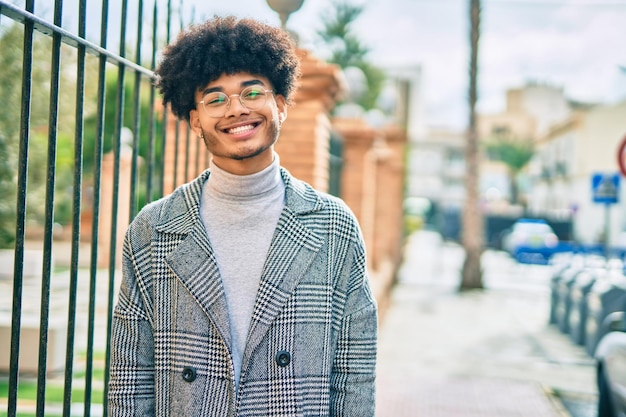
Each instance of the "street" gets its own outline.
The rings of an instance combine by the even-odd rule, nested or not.
[[[510,416],[554,416],[595,417],[596,390],[593,362],[581,347],[575,345],[555,327],[548,325],[551,266],[519,265],[503,252],[487,251],[483,258],[485,290],[457,293],[463,252],[459,245],[443,242],[436,233],[424,231],[412,236],[407,242],[405,256],[389,306],[382,319],[379,343],[377,417]]]

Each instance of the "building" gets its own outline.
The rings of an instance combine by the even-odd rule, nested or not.
[[[530,83],[522,87],[510,89],[506,92],[506,106],[503,112],[491,114],[479,114],[477,123],[478,133],[481,142],[485,144],[502,139],[522,141],[527,141],[534,144],[542,137],[556,124],[562,123],[570,118],[574,110],[573,104],[566,98],[562,89],[551,85],[536,83]],[[526,187],[522,178],[513,178],[509,168],[502,162],[485,157],[481,167],[481,184],[485,197],[488,211],[517,216],[522,215],[526,209],[526,203],[524,193]],[[514,195],[513,188],[515,184],[519,192]]]
[[[611,245],[617,244],[621,233],[626,230],[626,197],[622,180],[617,204],[609,205],[594,203],[592,196],[592,176],[596,174],[609,174],[614,175],[619,173],[617,151],[620,144],[626,137],[626,100],[618,103],[598,105],[574,112],[571,117],[561,123],[553,125],[546,133],[537,139],[536,153],[528,167],[529,185],[528,201],[530,210],[534,212],[542,212],[554,215],[570,215],[573,220],[574,238],[582,243],[603,243],[606,237]]]

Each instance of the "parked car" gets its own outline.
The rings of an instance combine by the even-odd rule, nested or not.
[[[503,249],[516,258],[519,262],[538,263],[547,263],[550,257],[559,244],[559,240],[553,229],[545,220],[537,219],[522,218],[516,221],[504,235],[502,241],[502,245]]]
[[[598,417],[619,417],[626,416],[626,313],[620,311],[611,313],[602,324],[608,328],[598,343],[595,355],[597,367],[598,409]]]

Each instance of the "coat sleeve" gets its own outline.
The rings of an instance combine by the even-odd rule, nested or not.
[[[356,417],[373,417],[375,412],[375,374],[377,347],[377,306],[371,291],[367,274],[364,245],[359,232],[349,273],[349,284],[345,311],[341,325],[336,355],[333,363],[331,379],[331,416]]]
[[[112,417],[124,416],[155,415],[154,386],[154,347],[153,328],[145,301],[146,283],[141,278],[141,267],[136,259],[149,259],[150,242],[147,227],[142,229],[135,224],[130,227],[126,235],[123,250],[123,277],[116,306],[113,313],[111,343],[111,360],[108,390],[108,415]]]

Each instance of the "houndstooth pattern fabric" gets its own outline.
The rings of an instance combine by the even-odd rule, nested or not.
[[[171,195],[145,207],[134,220],[127,231],[123,253],[123,279],[114,313],[108,406],[109,416],[290,416],[343,416],[366,417],[374,415],[377,312],[367,278],[365,251],[360,230],[354,216],[341,200],[318,192],[281,169],[286,188],[285,207],[279,220],[263,270],[245,350],[239,388],[236,396],[225,295],[214,254],[199,216],[200,189],[211,173],[207,171],[194,181],[179,188]]]

